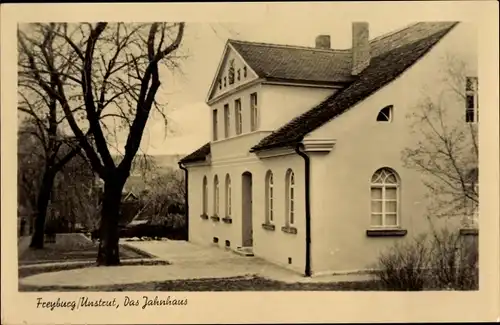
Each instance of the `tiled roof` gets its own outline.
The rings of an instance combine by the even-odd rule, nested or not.
[[[283,45],[259,43],[235,40],[229,40],[229,42],[238,52],[249,66],[261,77],[269,79],[301,81],[309,82],[324,83],[346,82],[352,80],[351,71],[351,54],[350,50],[339,50],[319,49],[311,47],[306,47]]]
[[[188,163],[200,161],[204,161],[205,159],[210,153],[211,148],[210,147],[210,143],[206,143],[201,147],[196,150],[190,154],[181,159],[179,162],[183,164]]]
[[[253,147],[252,151],[275,147],[291,145],[300,142],[304,136],[340,115],[384,86],[395,79],[424,55],[449,31],[457,24],[447,22],[445,23],[419,23],[391,35],[372,41],[375,53],[382,52],[377,56],[373,56],[368,67],[362,71],[358,78],[343,90],[331,96],[317,106],[297,117],[260,141],[257,145]],[[389,50],[382,53],[384,48]]]

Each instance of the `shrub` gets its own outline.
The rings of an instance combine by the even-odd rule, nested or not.
[[[381,254],[375,267],[375,276],[381,280],[387,290],[407,290],[411,291],[428,289],[435,290],[449,289],[460,290],[478,290],[478,246],[477,237],[463,236],[446,228],[432,233],[432,237],[425,235],[396,244]]]
[[[433,249],[430,258],[430,266],[432,270],[432,277],[430,280],[429,286],[433,288],[442,288],[464,290],[478,289],[478,244],[476,236],[464,236],[457,232],[452,232],[447,229],[443,229],[435,233],[432,239],[432,245]]]
[[[414,291],[423,290],[425,285],[426,273],[429,263],[427,257],[430,251],[426,236],[420,236],[410,241],[397,243],[386,252],[383,252],[379,257],[376,269],[375,274],[382,282],[388,290],[401,290]]]

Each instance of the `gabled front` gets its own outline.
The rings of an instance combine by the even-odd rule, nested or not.
[[[215,100],[239,88],[248,83],[258,79],[258,76],[252,68],[246,63],[242,57],[231,44],[229,40],[226,44],[214,78],[210,87],[206,101],[209,105]]]

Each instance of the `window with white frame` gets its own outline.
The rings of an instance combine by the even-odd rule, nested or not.
[[[236,135],[240,135],[242,132],[242,112],[241,101],[240,99],[236,99],[235,102],[235,121]]]
[[[219,182],[218,177],[219,176],[215,175],[214,180],[214,194],[213,198],[214,202],[213,203],[214,215],[217,216],[219,215]]]
[[[257,93],[252,93],[250,96],[251,117],[251,131],[256,131],[258,128],[258,108]]]
[[[203,179],[202,199],[202,214],[207,215],[208,207],[208,185],[207,178],[205,175]]]
[[[232,209],[231,203],[232,205],[231,198],[232,195],[231,190],[231,179],[229,174],[226,175],[225,190],[225,203],[226,217],[231,217],[232,213],[231,211]]]
[[[230,115],[229,104],[225,104],[224,107],[224,122],[225,134],[225,138],[228,138],[230,135]]]
[[[374,173],[371,180],[371,227],[399,227],[399,188],[400,186],[397,174],[392,169],[386,168],[381,168]]]
[[[266,214],[265,213],[266,219],[266,223],[273,223],[274,217],[273,215],[274,211],[274,190],[273,173],[269,170],[266,174],[265,183],[266,187],[265,188],[265,198],[266,198],[265,202]]]
[[[295,181],[294,172],[290,169],[289,169],[286,174],[286,225],[289,226],[294,225],[295,221]]]
[[[478,102],[478,77],[466,77],[466,104],[465,119],[467,123],[471,123],[478,122],[479,109]]]
[[[212,112],[212,116],[213,122],[212,120],[213,132],[213,140],[216,141],[218,140],[218,122],[217,109],[214,109]]]

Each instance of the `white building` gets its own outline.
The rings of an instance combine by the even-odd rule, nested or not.
[[[202,245],[216,245],[254,254],[269,261],[307,275],[327,273],[345,273],[369,269],[381,250],[404,238],[424,232],[429,226],[426,217],[426,190],[419,173],[402,165],[401,151],[417,141],[406,117],[422,99],[422,90],[426,89],[429,96],[445,92],[443,59],[451,55],[466,63],[468,80],[477,81],[477,50],[475,29],[464,23],[415,23],[403,29],[370,40],[368,23],[353,23],[352,50],[331,50],[329,35],[317,36],[315,48],[228,40],[207,100],[212,112],[212,140],[180,161],[188,172],[189,240]],[[475,123],[477,119],[477,86],[474,105],[469,107],[464,97],[453,103],[453,118],[465,123]]]

